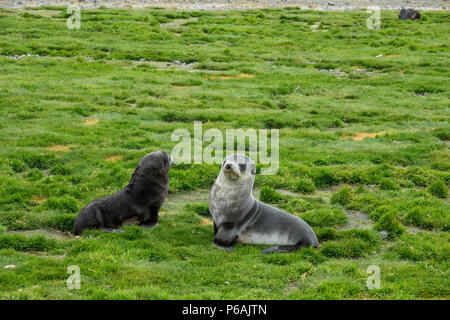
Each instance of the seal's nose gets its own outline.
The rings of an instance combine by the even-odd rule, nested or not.
[[[225,170],[231,170],[232,168],[231,164],[226,164],[225,166]]]

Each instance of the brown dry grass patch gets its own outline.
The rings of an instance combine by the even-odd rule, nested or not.
[[[202,218],[202,219],[199,224],[199,225],[204,226],[209,226],[213,225],[213,223],[210,219],[204,218]]]
[[[190,88],[191,86],[177,85],[173,85],[173,88],[177,89],[182,88]]]
[[[36,204],[40,204],[46,201],[47,199],[46,197],[42,196],[35,196],[37,197],[33,197],[31,200],[32,202]]]
[[[236,76],[226,75],[224,75],[214,76],[209,78],[209,80],[220,79],[224,80],[233,79],[251,78],[252,78],[255,76],[251,74],[242,73]]]
[[[113,155],[115,156],[110,156],[104,159],[109,162],[114,162],[122,159],[124,157],[120,155]]]
[[[355,141],[360,141],[365,139],[366,138],[374,138],[378,136],[381,136],[385,134],[385,132],[379,132],[377,133],[357,133],[356,135],[352,136],[345,136],[342,138],[347,139],[351,139]]]
[[[50,146],[45,148],[46,150],[53,151],[57,151],[66,152],[70,150],[70,147],[66,146],[58,145],[54,145],[56,146]]]
[[[89,119],[83,122],[85,125],[93,125],[98,123],[99,121],[98,119],[92,118],[94,119]]]

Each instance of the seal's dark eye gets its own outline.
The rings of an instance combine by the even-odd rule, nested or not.
[[[243,171],[246,169],[246,165],[244,164],[239,164],[240,170]]]

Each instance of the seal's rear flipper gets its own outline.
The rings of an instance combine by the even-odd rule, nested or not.
[[[296,250],[297,250],[302,246],[300,245],[279,245],[277,246],[271,247],[266,249],[261,252],[264,253],[283,253],[290,252]]]
[[[125,231],[117,229],[109,228],[97,228],[100,230],[105,232],[116,233],[124,233]]]

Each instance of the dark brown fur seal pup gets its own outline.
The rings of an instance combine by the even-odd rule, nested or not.
[[[399,19],[404,20],[409,20],[407,19],[413,20],[417,20],[421,18],[421,14],[416,10],[412,9],[408,9],[402,8],[399,14]]]
[[[141,159],[134,172],[128,185],[123,189],[111,195],[95,200],[83,208],[77,217],[74,224],[73,230],[73,234],[77,235],[81,234],[84,229],[98,229],[111,232],[125,223],[137,223],[143,226],[151,228],[156,226],[158,222],[158,212],[168,194],[169,180],[169,171],[172,161],[170,155],[163,151],[156,151],[148,154]]]
[[[263,253],[282,252],[288,252],[304,247],[318,247],[318,241],[314,232],[306,222],[298,217],[256,200],[252,195],[252,190],[256,172],[255,165],[251,159],[243,155],[231,155],[224,160],[221,171],[211,191],[209,206],[214,222],[214,236],[213,244],[225,250],[232,251],[232,245],[236,242],[247,244],[258,244],[277,245],[263,251]]]

